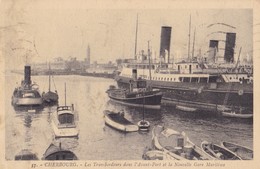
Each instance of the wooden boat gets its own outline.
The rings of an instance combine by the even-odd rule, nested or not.
[[[206,142],[208,141],[204,141],[201,143],[201,147],[204,152],[215,158],[219,160],[240,160],[242,159],[233,152],[223,147],[216,144],[210,143]]]
[[[228,142],[222,142],[222,146],[226,148],[234,153],[240,157],[241,157],[241,159],[245,160],[249,160],[253,159],[253,150],[244,146],[243,146],[236,144]]]
[[[157,150],[151,150],[146,152],[145,152],[142,157],[144,160],[175,160],[175,158],[174,158],[170,155],[167,153],[163,151]]]
[[[136,80],[132,80],[130,83],[130,89],[117,89],[111,88],[107,90],[108,95],[110,99],[116,102],[126,105],[138,107],[143,107],[143,103],[145,108],[158,109],[160,109],[162,94],[160,90],[147,87],[146,82],[146,80],[140,79]]]
[[[140,120],[137,124],[139,128],[140,131],[145,132],[149,130],[150,126],[150,122],[146,120],[145,119],[145,111],[144,104],[143,105],[143,109],[142,113],[143,117],[142,115],[142,120]],[[143,98],[143,103],[144,103],[144,99]]]
[[[104,112],[104,116],[105,124],[106,124],[111,127],[123,132],[133,132],[138,131],[139,127],[128,120],[124,117],[124,113],[122,112],[116,113],[106,110]]]
[[[76,124],[75,123],[75,118],[73,105],[71,106],[59,106],[57,107],[57,111],[53,113],[52,124],[53,130],[56,138],[61,137],[78,137],[79,131]]]
[[[140,120],[137,124],[139,128],[140,131],[148,131],[150,127],[150,122],[143,119],[144,120]]]
[[[222,111],[222,116],[226,117],[241,118],[246,119],[253,118],[253,114],[244,114],[229,110],[225,110],[227,111]]]
[[[31,67],[29,66],[25,66],[24,73],[24,79],[21,83],[21,86],[15,88],[15,89],[12,96],[12,105],[17,106],[28,106],[41,105],[43,102],[42,98],[39,91],[39,86],[35,83],[32,84],[31,79]]]
[[[47,149],[43,155],[42,161],[43,160],[78,160],[77,156],[71,151],[63,148],[61,146],[61,142],[59,146],[55,146],[54,144],[50,144],[50,145]]]
[[[194,112],[198,109],[190,107],[189,107],[178,105],[176,105],[176,109],[181,110],[187,112]]]
[[[55,138],[62,137],[78,137],[79,131],[75,122],[75,116],[74,107],[73,105],[69,106],[66,106],[66,83],[65,85],[65,106],[58,106],[56,110],[57,111],[53,113],[52,120],[52,125],[55,136]]]
[[[58,102],[59,97],[57,92],[55,89],[55,92],[51,91],[51,75],[50,64],[49,66],[49,85],[48,92],[44,93],[46,92],[43,92],[42,97],[44,102],[48,104],[57,104]]]
[[[152,139],[152,143],[155,148],[159,150],[163,151],[167,153],[177,160],[206,160],[208,159],[213,160],[214,158],[205,153],[197,146],[189,140],[189,139],[184,132],[181,133],[172,129],[168,128],[164,128],[163,126],[155,126],[153,129],[152,134],[153,138]]]
[[[31,151],[27,149],[24,149],[16,155],[15,156],[15,160],[38,160],[38,158],[36,154],[37,153],[32,153]]]

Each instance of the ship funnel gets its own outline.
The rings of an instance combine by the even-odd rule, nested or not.
[[[135,80],[137,80],[137,69],[132,69],[132,78]]]
[[[24,84],[26,85],[30,85],[31,83],[31,67],[29,66],[25,66],[24,73]]]
[[[172,28],[167,26],[163,26],[161,29],[161,35],[160,50],[160,57],[162,57],[165,61],[165,62],[169,63],[170,59],[170,50],[171,34],[171,30]]]
[[[236,33],[234,33],[228,32],[226,35],[226,42],[225,47],[224,60],[228,63],[233,63],[234,61],[234,52],[236,37]]]

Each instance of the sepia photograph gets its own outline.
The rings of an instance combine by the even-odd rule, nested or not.
[[[255,150],[256,136],[256,109],[257,103],[255,99],[259,92],[255,74],[257,66],[260,40],[259,36],[260,20],[256,17],[254,3],[259,5],[259,1],[238,1],[237,5],[231,1],[215,6],[210,3],[204,3],[209,6],[202,6],[204,1],[197,1],[200,5],[190,5],[190,1],[176,2],[139,1],[58,1],[4,0],[1,4],[0,40],[1,48],[1,86],[2,90],[1,137],[2,148],[1,163],[7,169],[10,162],[18,166],[23,161],[30,161],[25,167],[31,168],[66,167],[70,168],[139,167],[175,167],[218,167],[225,168],[228,162],[234,165],[233,161],[242,161],[248,164],[256,162]],[[66,161],[72,160],[76,163],[55,163],[59,160]],[[51,159],[54,163],[48,163]],[[172,162],[167,164],[163,161]]]

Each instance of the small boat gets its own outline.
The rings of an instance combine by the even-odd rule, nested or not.
[[[108,95],[110,99],[116,102],[126,105],[138,107],[143,107],[143,103],[145,108],[158,109],[160,109],[162,94],[160,90],[147,87],[146,82],[146,80],[140,79],[136,80],[131,80],[130,83],[130,89],[119,89],[111,88],[107,90]]]
[[[142,157],[144,160],[175,160],[175,158],[174,158],[170,155],[167,153],[163,151],[157,150],[151,150],[146,152],[145,152]]]
[[[241,113],[230,110],[224,110],[226,111],[222,111],[222,116],[227,117],[239,118],[246,119],[253,118],[253,114],[252,113],[244,114],[246,113]]]
[[[52,120],[52,125],[55,136],[55,138],[64,137],[78,137],[79,131],[75,123],[74,109],[72,104],[72,106],[58,106],[56,112],[54,112]]]
[[[205,153],[197,146],[189,140],[189,139],[184,132],[179,132],[169,128],[165,128],[162,126],[158,126],[153,127],[152,136],[153,136],[152,141],[153,146],[158,150],[163,151],[167,153],[177,160],[214,160],[214,157],[212,157]]]
[[[177,104],[176,109],[181,110],[187,112],[194,112],[198,110],[195,108],[189,107],[178,105]]]
[[[65,85],[65,106],[58,106],[56,110],[57,111],[53,113],[52,118],[52,125],[55,136],[55,138],[64,137],[78,137],[79,131],[75,122],[75,114],[74,107],[73,105],[69,106],[66,106],[66,83]]]
[[[61,146],[61,142],[59,146],[53,145],[55,144],[50,144],[50,145],[47,149],[43,155],[42,161],[43,160],[78,160],[77,156],[71,151],[63,148]]]
[[[140,120],[137,124],[139,128],[140,131],[148,131],[150,127],[150,122],[143,119],[144,120]]]
[[[59,97],[57,92],[55,89],[55,92],[51,91],[51,75],[50,64],[49,66],[49,85],[48,92],[44,93],[46,92],[43,92],[42,97],[44,102],[48,104],[57,104],[58,102]]]
[[[111,127],[123,132],[135,132],[139,130],[138,126],[134,124],[128,120],[124,117],[124,113],[125,112],[121,111],[117,113],[106,110],[104,112],[104,116],[105,124],[106,124]]]
[[[137,124],[139,128],[139,130],[144,132],[149,130],[150,126],[150,122],[146,120],[145,121],[144,115],[145,117],[145,110],[144,105],[143,103],[143,108],[142,115],[143,113],[142,120],[140,120]]]
[[[31,151],[27,149],[24,149],[16,155],[15,156],[15,160],[38,160],[38,158],[36,154],[37,153],[32,153]]]
[[[234,153],[240,157],[242,158],[240,159],[247,160],[252,160],[253,158],[253,150],[244,146],[228,142],[222,142],[222,146],[226,148]]]
[[[31,79],[31,67],[29,66],[25,66],[24,73],[24,79],[21,83],[21,86],[15,88],[15,89],[12,96],[12,105],[17,106],[34,106],[41,105],[43,102],[42,98],[39,91],[39,86],[35,83],[32,84]]]
[[[243,160],[240,157],[233,152],[223,147],[216,144],[210,143],[206,142],[208,141],[204,141],[201,143],[201,147],[204,152],[215,158],[219,160]]]

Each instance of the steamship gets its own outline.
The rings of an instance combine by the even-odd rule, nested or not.
[[[243,114],[252,114],[253,110],[253,76],[252,65],[244,66],[234,63],[234,52],[236,33],[231,32],[226,34],[224,57],[222,57],[222,64],[217,64],[216,60],[218,59],[216,54],[218,49],[218,40],[210,40],[208,60],[189,59],[189,60],[171,64],[169,62],[171,27],[162,27],[161,33],[160,56],[164,57],[165,62],[155,63],[148,64],[147,59],[143,59],[139,62],[136,60],[130,63],[126,63],[123,67],[120,74],[115,78],[119,87],[124,88],[129,88],[129,81],[132,77],[134,71],[137,75],[137,78],[148,79],[149,85],[156,89],[160,89],[163,93],[162,102],[169,105],[180,106],[190,109],[206,111],[223,111],[227,109],[236,111]],[[213,63],[209,63],[210,59]]]
[[[31,67],[29,66],[25,66],[24,73],[24,80],[22,81],[20,86],[15,88],[13,93],[12,100],[12,105],[17,106],[29,106],[40,105],[44,102],[43,101],[38,88],[39,88],[37,84],[31,82]]]

